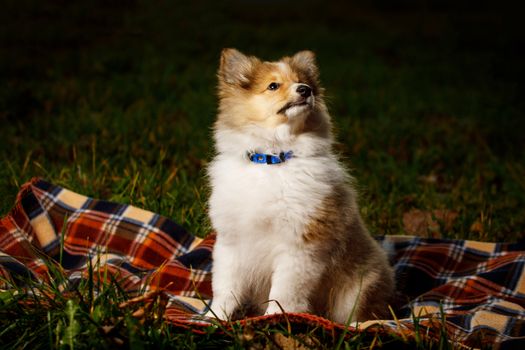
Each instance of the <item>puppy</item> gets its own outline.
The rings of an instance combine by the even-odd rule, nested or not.
[[[214,128],[216,154],[208,169],[212,190],[209,202],[209,216],[218,236],[213,253],[213,301],[208,316],[215,314],[221,319],[233,319],[247,315],[271,314],[285,312],[318,314],[339,323],[383,317],[394,292],[394,278],[385,253],[369,234],[361,218],[351,178],[334,153],[331,120],[323,99],[323,90],[319,84],[319,72],[312,51],[303,51],[275,62],[265,62],[232,49],[223,49],[218,74],[219,113]]]

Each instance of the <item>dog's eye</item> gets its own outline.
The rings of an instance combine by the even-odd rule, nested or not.
[[[271,82],[267,88],[269,90],[277,90],[280,86],[280,84],[275,82]]]

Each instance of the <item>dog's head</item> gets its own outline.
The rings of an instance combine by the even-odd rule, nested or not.
[[[323,105],[321,88],[319,86],[319,75],[314,53],[310,51],[301,51],[291,57],[284,57],[280,60],[275,62],[266,62],[252,56],[247,56],[234,49],[223,49],[218,73],[219,83],[220,111],[219,120],[232,127],[240,127],[253,124],[267,128],[274,128],[285,123],[295,124],[307,122],[308,117],[314,114]]]

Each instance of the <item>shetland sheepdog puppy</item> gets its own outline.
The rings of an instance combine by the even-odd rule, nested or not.
[[[214,128],[216,155],[207,169],[212,191],[209,202],[209,216],[218,237],[213,252],[212,286],[213,299],[208,316],[215,315],[221,319],[234,319],[246,316],[280,313],[313,313],[337,322],[358,321],[384,316],[394,292],[394,278],[385,253],[368,232],[360,215],[352,179],[334,153],[331,120],[323,99],[323,90],[319,84],[319,74],[313,51],[303,51],[275,62],[267,62],[232,49],[223,49],[218,76],[219,112]]]

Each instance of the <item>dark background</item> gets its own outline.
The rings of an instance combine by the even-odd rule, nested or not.
[[[0,206],[4,213],[12,206],[19,185],[36,175],[89,195],[127,202],[168,215],[200,235],[207,234],[205,166],[213,151],[209,132],[216,111],[215,73],[221,48],[230,47],[271,60],[306,48],[316,52],[339,142],[338,149],[360,183],[363,213],[374,234],[407,232],[406,213],[415,208],[429,213],[437,209],[451,211],[457,216],[451,223],[441,222],[441,235],[486,240],[515,240],[525,233],[524,78],[525,45],[522,10],[514,3],[487,1],[378,1],[362,2],[272,1],[18,1],[4,1],[0,12]]]

